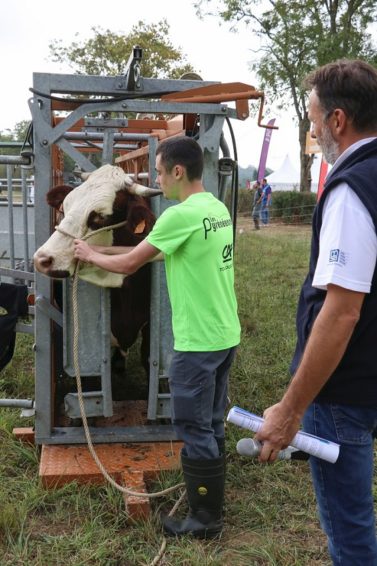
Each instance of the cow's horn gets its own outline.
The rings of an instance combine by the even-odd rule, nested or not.
[[[132,184],[125,187],[127,191],[133,194],[140,195],[138,196],[150,197],[157,196],[163,194],[161,190],[148,187],[135,183]]]
[[[73,172],[73,174],[77,177],[78,177],[84,181],[86,181],[89,177],[91,173],[90,172],[86,172],[76,169]]]

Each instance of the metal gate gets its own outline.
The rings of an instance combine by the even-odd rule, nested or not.
[[[34,276],[31,258],[35,250],[34,225],[34,199],[33,195],[34,183],[34,165],[31,151],[27,150],[23,155],[0,155],[0,164],[6,165],[6,177],[0,179],[0,282],[22,284],[27,285],[31,296],[34,291]],[[29,308],[30,321],[26,324],[21,322],[17,323],[17,332],[34,333],[34,325],[33,321],[34,309],[32,304]],[[6,150],[15,146],[22,147],[23,143],[11,142],[1,142],[0,147]],[[20,173],[16,176],[16,168]]]
[[[105,163],[117,164],[138,178],[147,178],[150,187],[155,181],[155,154],[160,139],[169,135],[195,135],[204,152],[204,186],[216,196],[225,199],[228,175],[236,176],[237,164],[232,160],[223,134],[224,124],[232,119],[245,119],[249,116],[248,99],[263,99],[263,94],[250,86],[237,83],[226,85],[198,80],[163,80],[140,77],[140,50],[135,48],[124,76],[110,77],[34,73],[32,95],[29,104],[33,122],[35,194],[35,248],[41,246],[49,237],[54,227],[54,217],[46,202],[45,195],[50,188],[67,178],[65,162],[71,160],[84,171],[91,171]],[[166,386],[172,352],[171,317],[163,264],[155,263],[153,267],[151,306],[151,338],[147,422],[139,426],[99,426],[95,418],[111,418],[113,411],[110,359],[109,291],[80,281],[79,290],[80,318],[85,321],[86,339],[80,345],[81,372],[83,376],[100,375],[100,387],[83,395],[87,416],[94,418],[91,433],[94,442],[123,442],[172,440],[176,438],[170,422],[170,395]],[[42,444],[68,444],[85,442],[84,430],[76,420],[79,415],[76,393],[68,393],[64,399],[65,411],[62,419],[56,395],[62,374],[73,375],[71,351],[72,347],[70,281],[64,281],[62,292],[53,281],[35,272],[35,402],[36,406],[35,427],[36,442]],[[158,218],[167,204],[161,198],[153,199],[153,210]],[[236,198],[234,192],[231,201],[235,223]],[[93,149],[96,153],[96,161],[88,156]],[[27,241],[24,256],[28,261],[30,250],[26,253]],[[235,101],[232,107],[224,102]]]

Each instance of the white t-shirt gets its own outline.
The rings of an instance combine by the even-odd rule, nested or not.
[[[328,284],[334,284],[353,291],[369,293],[377,256],[377,236],[372,219],[368,211],[354,191],[344,182],[331,191],[326,200],[323,210],[319,247],[319,255],[313,281],[313,286],[320,289],[326,289]],[[372,140],[369,139],[348,148],[347,155],[365,143]],[[331,172],[335,170],[339,160],[335,164]],[[346,155],[342,154],[340,160],[343,161]]]

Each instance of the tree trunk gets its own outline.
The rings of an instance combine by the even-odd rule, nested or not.
[[[300,192],[310,192],[312,179],[311,172],[311,168],[313,161],[314,155],[312,154],[309,155],[305,153],[306,145],[306,137],[307,133],[310,129],[310,124],[309,119],[305,118],[299,120],[299,132],[300,154]]]

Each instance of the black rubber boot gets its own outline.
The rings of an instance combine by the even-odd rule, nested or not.
[[[189,514],[186,518],[181,520],[173,517],[166,517],[162,520],[165,533],[176,536],[191,535],[197,538],[214,538],[220,534],[223,527],[222,514],[224,495],[225,478],[224,467],[224,460],[223,456],[215,459],[207,460],[201,460],[191,459],[181,454],[182,467],[185,481],[189,506]]]

